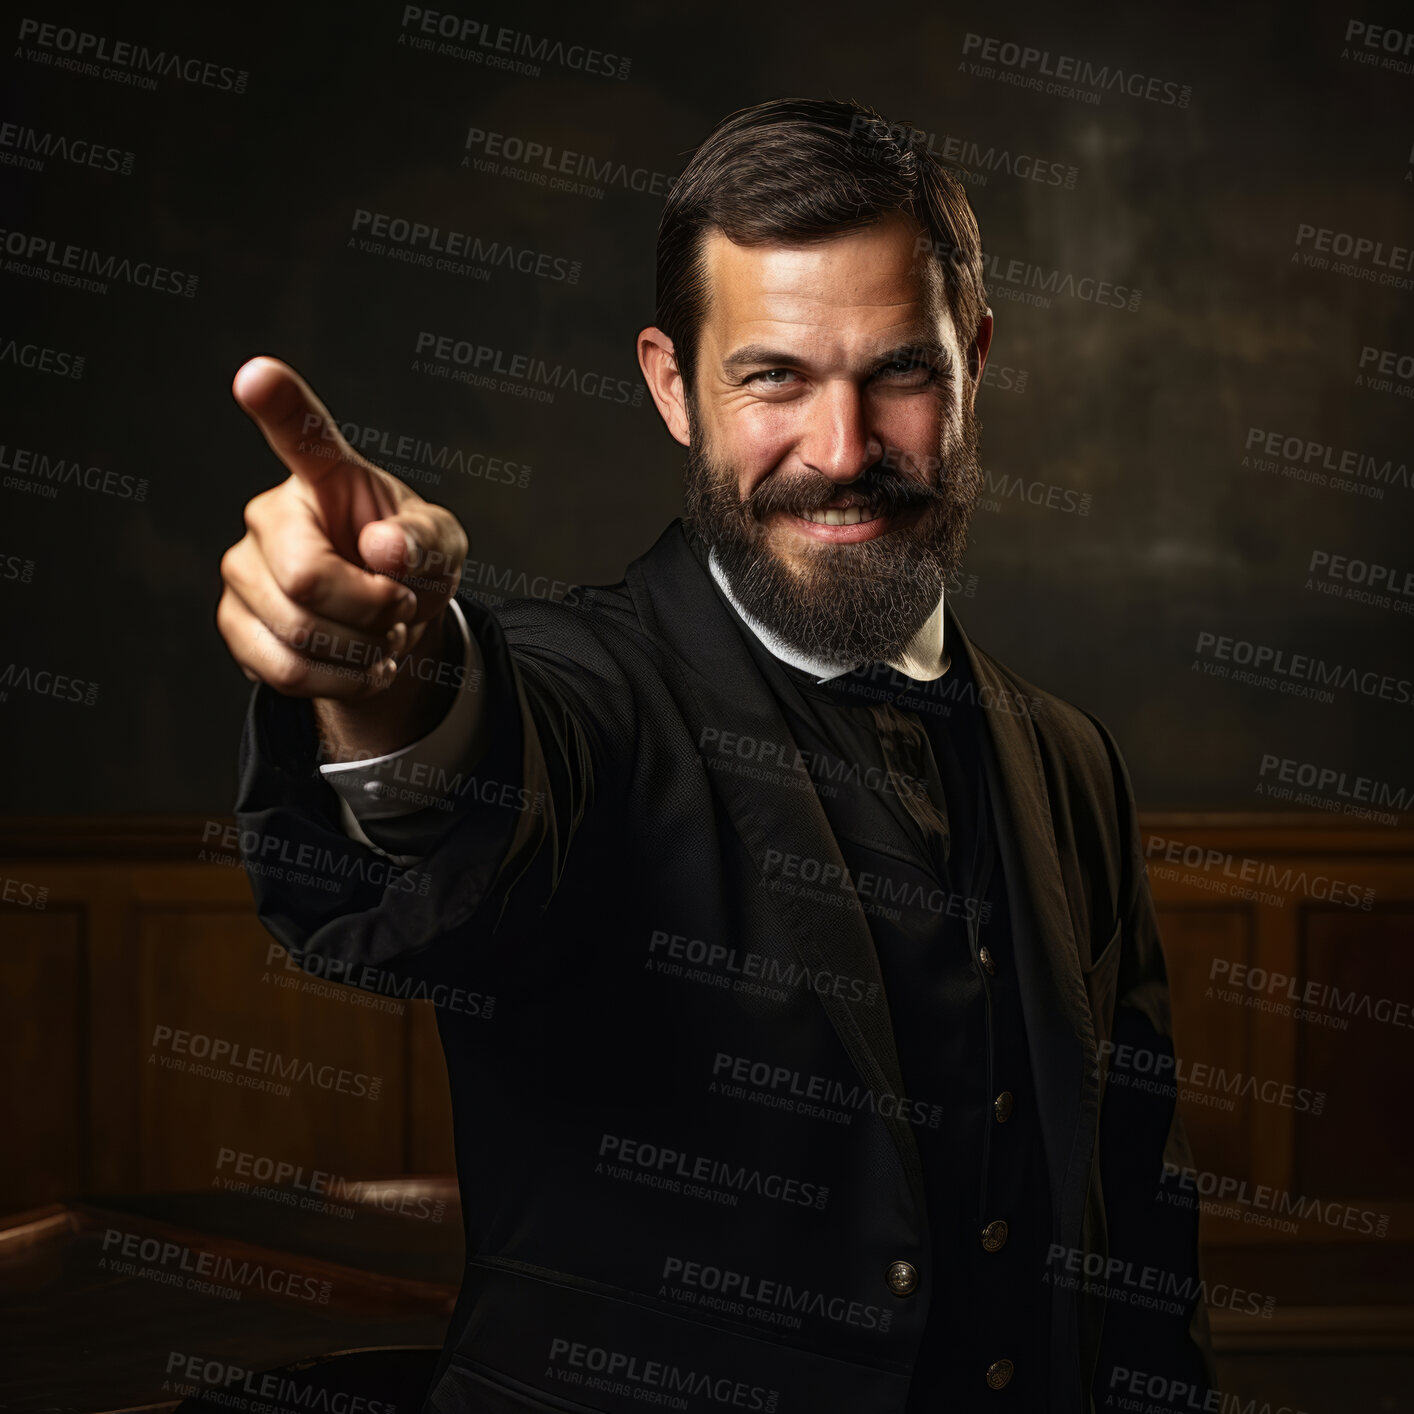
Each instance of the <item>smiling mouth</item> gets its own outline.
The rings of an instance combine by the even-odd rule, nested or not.
[[[809,539],[837,544],[845,544],[871,540],[888,533],[896,527],[900,516],[888,512],[879,498],[871,497],[861,490],[841,491],[825,504],[807,509],[783,511],[783,519],[795,534]]]
[[[846,526],[871,522],[882,518],[882,513],[877,508],[859,505],[852,505],[844,508],[831,507],[796,513],[798,517],[817,525]]]
[[[823,505],[806,510],[793,511],[786,513],[797,519],[821,526],[842,527],[873,523],[885,519],[885,514],[877,502],[859,491],[843,491]]]

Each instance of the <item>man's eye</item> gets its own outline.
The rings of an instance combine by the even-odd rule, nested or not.
[[[936,370],[929,361],[922,359],[912,360],[904,359],[893,361],[883,366],[879,371],[881,376],[887,377],[892,380],[922,383],[928,382],[935,376]]]
[[[752,374],[747,378],[747,382],[776,388],[788,386],[788,381],[796,376],[790,369],[770,369]]]

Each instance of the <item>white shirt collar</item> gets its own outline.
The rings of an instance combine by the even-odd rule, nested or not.
[[[817,682],[825,682],[858,668],[858,663],[841,668],[831,661],[809,655],[785,643],[765,625],[751,615],[738,601],[717,561],[714,549],[710,549],[708,564],[714,579],[738,614],[766,648],[779,659],[813,676]],[[948,665],[944,652],[945,591],[933,612],[914,636],[904,657],[890,664],[907,676],[923,681],[943,675]],[[934,671],[940,662],[944,665],[941,671]]]

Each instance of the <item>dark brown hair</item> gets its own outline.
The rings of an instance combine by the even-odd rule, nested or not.
[[[739,245],[804,244],[863,227],[896,210],[912,216],[923,227],[941,269],[947,303],[965,352],[987,308],[978,227],[961,182],[915,141],[912,127],[893,123],[858,103],[813,99],[780,99],[739,110],[722,120],[701,144],[671,187],[660,221],[657,243],[657,324],[674,342],[677,361],[689,394],[693,391],[698,336],[709,296],[701,256],[704,235],[715,229]]]

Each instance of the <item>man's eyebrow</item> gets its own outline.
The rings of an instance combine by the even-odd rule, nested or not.
[[[773,349],[761,344],[750,344],[737,349],[724,359],[722,366],[725,371],[731,372],[750,367],[796,366],[803,361],[799,355]]]
[[[954,371],[954,360],[950,347],[937,339],[925,338],[904,343],[878,356],[874,364],[875,368],[893,362],[929,362],[936,365],[939,375],[944,378],[950,378]]]
[[[950,348],[939,340],[924,338],[902,343],[874,357],[869,364],[870,369],[901,361],[926,361],[935,364],[942,378],[950,378],[954,371],[954,361]],[[763,344],[749,344],[736,349],[722,361],[723,372],[732,373],[751,368],[796,367],[807,361],[799,355],[772,348]]]

